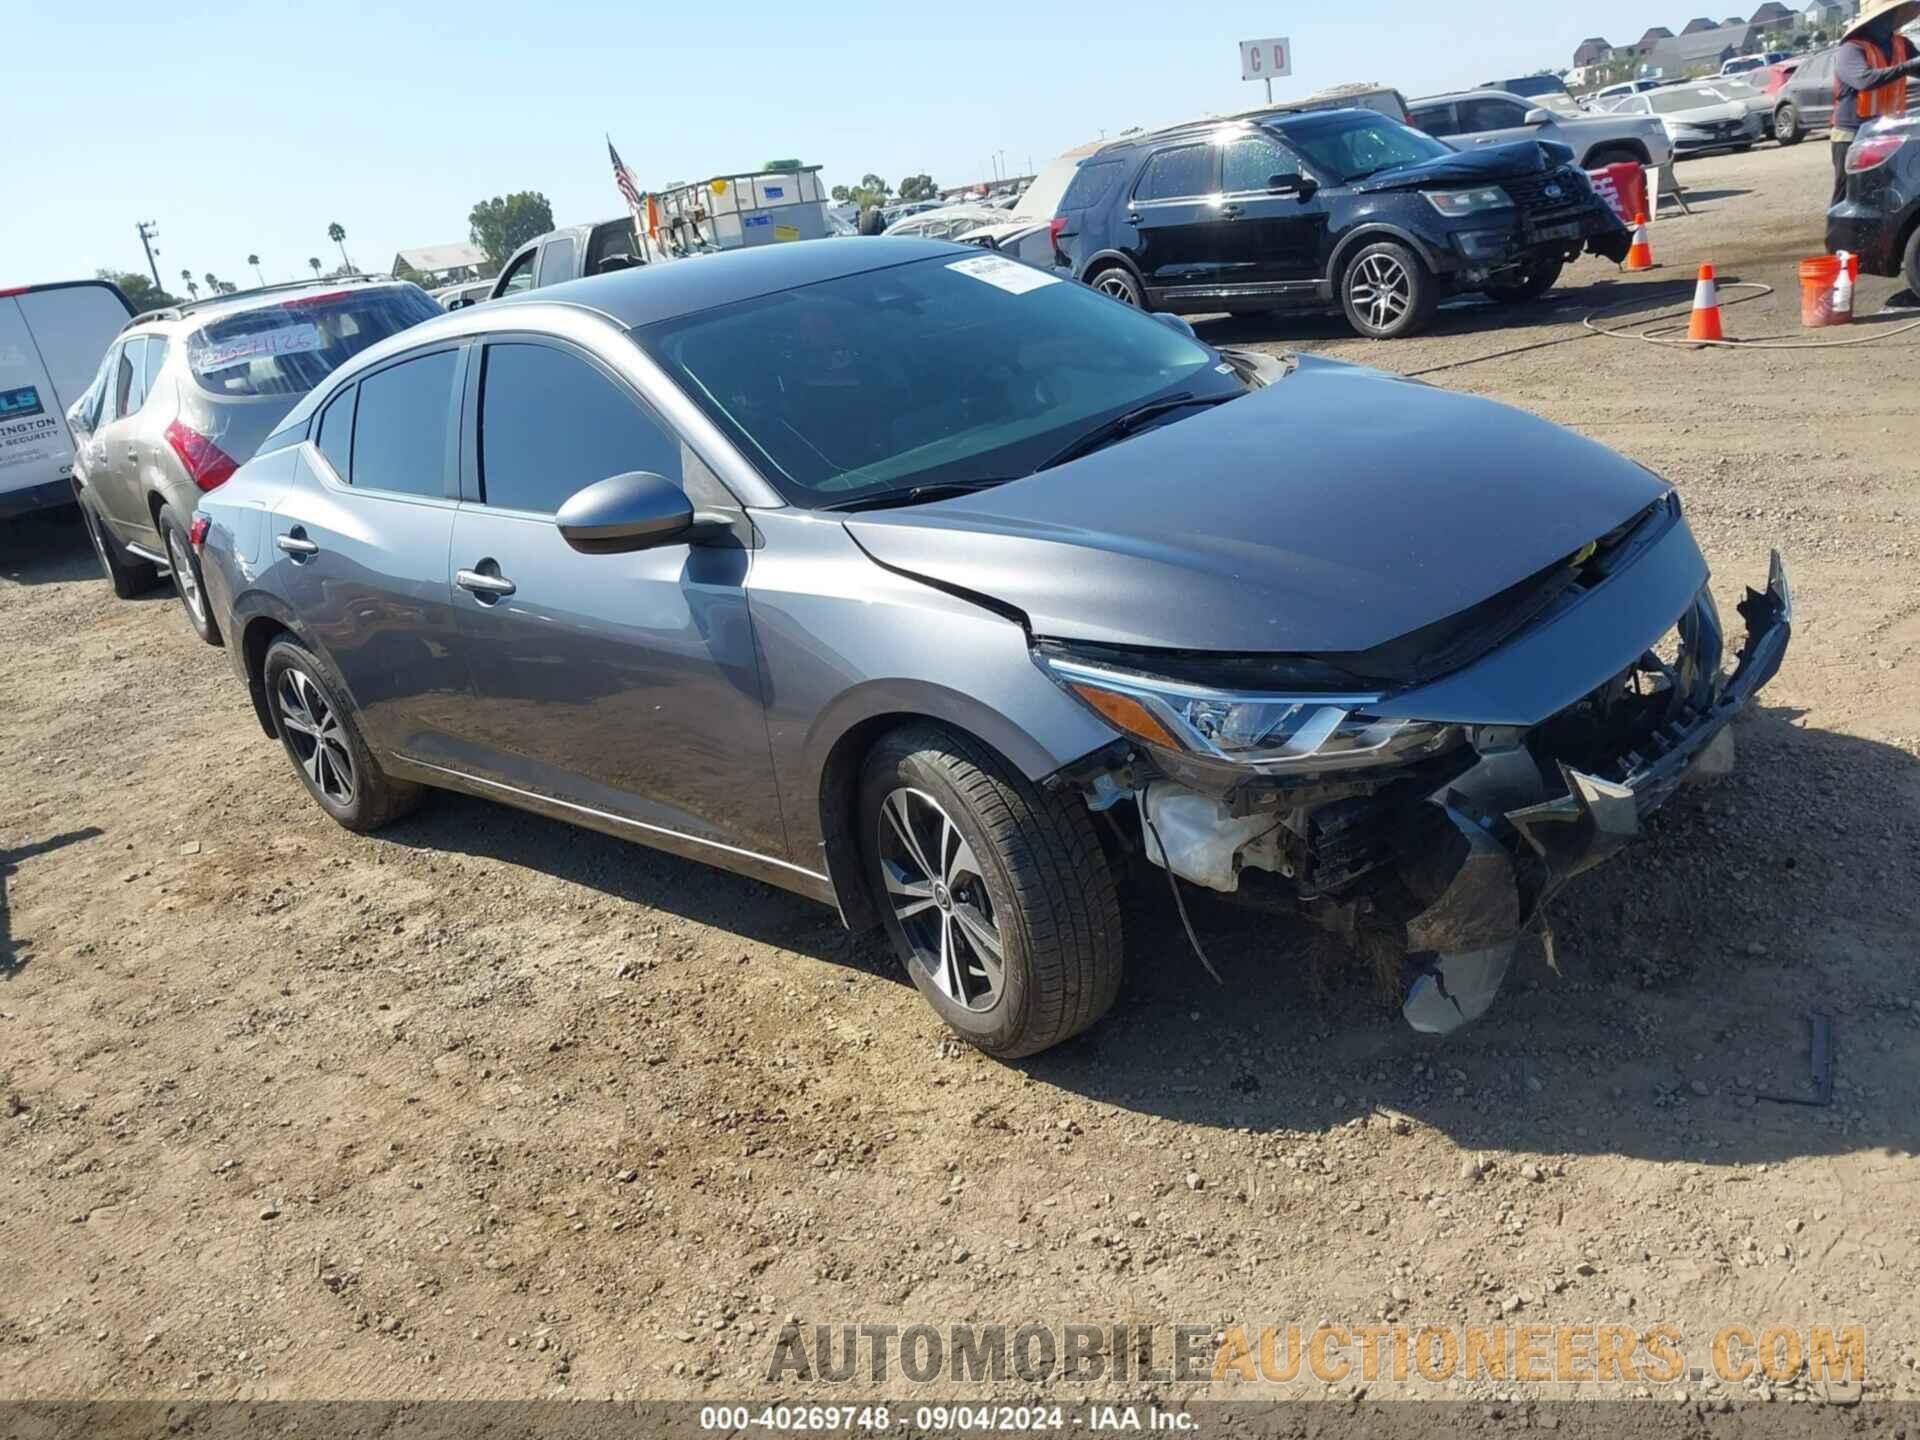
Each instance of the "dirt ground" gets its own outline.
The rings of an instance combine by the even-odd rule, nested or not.
[[[739,878],[480,802],[445,795],[382,837],[351,836],[309,803],[220,656],[192,638],[170,592],[116,603],[70,515],[7,524],[0,552],[0,1397],[850,1397],[904,1387],[764,1381],[782,1324],[1067,1323],[1673,1322],[1691,1343],[1727,1323],[1865,1326],[1869,1396],[1920,1398],[1920,980],[1914,965],[1920,882],[1920,334],[1828,352],[1701,353],[1584,336],[1579,319],[1600,304],[1685,305],[1699,261],[1779,293],[1727,311],[1732,335],[1796,333],[1795,261],[1818,250],[1828,159],[1822,144],[1685,165],[1697,213],[1659,222],[1650,277],[1587,261],[1537,310],[1450,309],[1431,338],[1367,346],[1323,321],[1203,324],[1211,341],[1312,349],[1409,373],[1564,339],[1428,377],[1524,407],[1621,449],[1680,487],[1726,616],[1780,548],[1800,606],[1787,666],[1739,731],[1738,776],[1675,800],[1642,848],[1577,884],[1556,910],[1559,973],[1530,961],[1488,1021],[1442,1044],[1410,1034],[1361,978],[1309,964],[1306,936],[1210,906],[1195,913],[1227,985],[1207,979],[1151,886],[1130,904],[1130,979],[1110,1021],[1054,1055],[1003,1066],[948,1040],[877,938],[847,937],[829,912]],[[1755,1092],[1809,1093],[1808,1012],[1832,1016],[1839,1076],[1831,1109],[1774,1104]],[[1487,1395],[1413,1380],[1372,1394]],[[923,1393],[988,1398],[992,1387],[936,1382]],[[1865,280],[1861,309],[1874,312],[1898,287]],[[1309,1379],[1237,1394],[1325,1394]]]

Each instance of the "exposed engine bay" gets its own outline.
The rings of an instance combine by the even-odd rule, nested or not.
[[[1476,723],[1469,718],[1418,721],[1376,695],[1261,696],[1204,689],[1192,666],[1156,664],[1183,676],[1130,687],[1106,666],[1127,664],[1120,654],[1047,661],[1059,680],[1133,736],[1167,736],[1077,775],[1092,805],[1133,830],[1146,858],[1180,880],[1219,894],[1290,907],[1405,978],[1403,1015],[1417,1031],[1446,1034],[1482,1016],[1493,1003],[1523,938],[1533,932],[1552,945],[1545,908],[1562,887],[1639,837],[1643,820],[1684,782],[1726,775],[1735,761],[1731,719],[1778,670],[1790,637],[1793,601],[1777,554],[1765,592],[1750,591],[1740,608],[1748,636],[1729,670],[1721,618],[1704,585],[1662,638],[1578,698],[1529,723]],[[1650,513],[1485,607],[1383,657],[1312,657],[1312,663],[1388,668],[1418,686],[1548,625],[1656,540],[1663,516]],[[1214,764],[1238,742],[1249,763]]]

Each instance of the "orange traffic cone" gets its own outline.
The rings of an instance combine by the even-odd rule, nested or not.
[[[1655,267],[1650,243],[1648,221],[1644,212],[1636,216],[1633,241],[1623,268],[1629,272],[1650,270]]]
[[[1724,340],[1714,267],[1710,264],[1701,265],[1695,301],[1689,328],[1689,340],[1703,342]]]

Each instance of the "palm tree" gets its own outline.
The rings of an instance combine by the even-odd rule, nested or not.
[[[186,281],[186,286],[192,299],[197,299],[200,288],[198,284],[189,275]]]
[[[213,272],[207,272],[204,277],[209,292],[216,295],[222,292],[222,283]]]
[[[328,228],[328,238],[339,246],[343,262],[343,267],[350,272],[353,267],[344,249],[345,228],[336,221],[330,224]]]
[[[248,265],[255,269],[258,282],[263,288],[265,284],[264,276],[260,268],[260,257],[257,253],[248,255],[247,260]]]
[[[307,262],[318,279],[321,269],[321,261],[316,257],[310,257]]]

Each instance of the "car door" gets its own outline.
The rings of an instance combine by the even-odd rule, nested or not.
[[[578,243],[574,234],[569,232],[557,235],[546,241],[540,250],[534,282],[534,288],[542,288],[577,278]]]
[[[461,738],[466,774],[644,829],[778,857],[785,853],[746,588],[751,550],[736,542],[665,545],[625,554],[585,554],[571,548],[555,525],[554,514],[577,490],[616,475],[645,470],[683,485],[704,508],[733,503],[697,458],[611,367],[582,349],[545,336],[490,337],[470,390],[468,432],[473,438],[453,540],[454,602],[474,695]]]
[[[1837,67],[1837,51],[1829,50],[1809,57],[1788,83],[1787,90],[1801,117],[1803,127],[1814,129],[1829,128],[1834,122],[1835,101],[1834,90]]]
[[[118,347],[89,461],[89,481],[97,501],[122,539],[142,539],[152,528],[143,500],[137,493],[141,457],[137,435],[137,416],[144,399],[146,336],[126,338]]]
[[[324,404],[300,453],[300,483],[290,487],[271,518],[273,588],[291,606],[309,643],[322,651],[349,692],[368,742],[378,753],[427,758],[447,752],[446,734],[470,701],[466,669],[455,643],[447,558],[457,500],[458,402],[466,352],[456,344],[410,353],[366,374]]]
[[[1220,261],[1221,199],[1217,192],[1217,147],[1203,140],[1158,150],[1149,158],[1136,183],[1122,222],[1132,231],[1131,251],[1149,291],[1161,295],[1177,295],[1181,289],[1203,288],[1214,283]]]
[[[76,413],[74,476],[104,514],[106,502],[102,486],[107,466],[107,452],[103,432],[110,420],[114,385],[122,343],[116,342],[108,347]]]
[[[1219,282],[1231,286],[1296,287],[1309,294],[1320,276],[1329,227],[1329,205],[1321,188],[1308,180],[1300,160],[1271,137],[1258,131],[1234,137],[1220,148],[1223,241],[1220,247]]]

